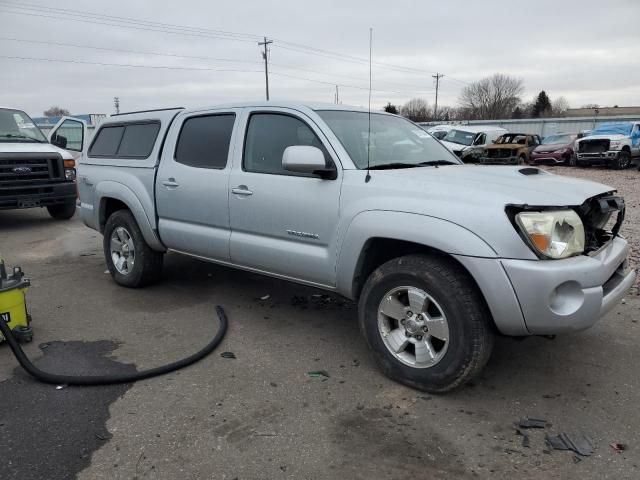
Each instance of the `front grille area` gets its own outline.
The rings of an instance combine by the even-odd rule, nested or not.
[[[509,158],[516,155],[515,151],[510,149],[489,149],[488,148],[487,153],[488,158]]]
[[[610,146],[610,140],[606,139],[594,139],[592,140],[584,140],[579,143],[579,153],[600,153],[608,151]]]
[[[593,252],[598,250],[617,235],[625,216],[625,203],[623,198],[619,196],[608,194],[604,194],[587,200],[581,206],[577,208],[577,212],[582,219],[585,231],[585,253]]]
[[[65,180],[64,175],[63,161],[61,156],[55,153],[47,154],[25,153],[2,153],[0,156],[0,195],[8,195],[15,194],[15,189],[29,187],[39,187],[45,184],[52,183],[56,183]]]

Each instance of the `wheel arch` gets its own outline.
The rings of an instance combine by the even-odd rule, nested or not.
[[[153,249],[159,251],[164,251],[166,250],[152,226],[142,204],[133,191],[124,185],[117,182],[108,181],[99,183],[96,189],[96,195],[99,207],[97,213],[97,224],[100,232],[103,233],[107,221],[110,215],[117,210],[124,209],[131,211],[140,229],[147,244]]]

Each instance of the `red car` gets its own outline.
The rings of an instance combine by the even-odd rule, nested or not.
[[[530,153],[529,164],[570,164],[574,153],[574,143],[578,135],[576,134],[557,134],[545,137],[541,144]]]

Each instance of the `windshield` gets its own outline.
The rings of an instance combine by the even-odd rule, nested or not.
[[[568,134],[566,135],[552,135],[545,138],[542,142],[543,145],[556,144],[568,144],[574,141],[577,136]]]
[[[31,142],[46,143],[47,140],[40,130],[26,113],[18,110],[8,109],[0,109],[0,142]]]
[[[526,135],[518,134],[509,134],[507,135],[503,135],[496,140],[495,144],[526,144]]]
[[[475,133],[458,130],[450,130],[442,140],[467,146],[471,145],[476,135]]]
[[[613,134],[630,135],[632,130],[632,123],[606,123],[599,126],[591,131],[590,135],[609,135]]]
[[[370,166],[375,169],[385,165],[400,164],[416,166],[430,162],[444,161],[444,163],[461,163],[456,157],[429,134],[418,126],[403,118],[390,115],[371,113],[371,142],[368,141],[369,123],[369,114],[365,112],[326,110],[317,112],[337,137],[359,170],[367,168],[367,149],[370,142]]]

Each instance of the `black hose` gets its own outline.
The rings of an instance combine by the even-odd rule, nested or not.
[[[45,383],[61,385],[77,385],[90,386],[128,383],[161,375],[186,367],[200,360],[210,354],[221,342],[226,333],[228,326],[228,320],[222,306],[216,306],[216,311],[220,321],[219,328],[214,338],[201,350],[181,360],[162,366],[129,374],[117,375],[75,376],[55,374],[43,371],[34,366],[24,352],[6,322],[0,320],[0,330],[5,338],[19,363],[30,375]]]

